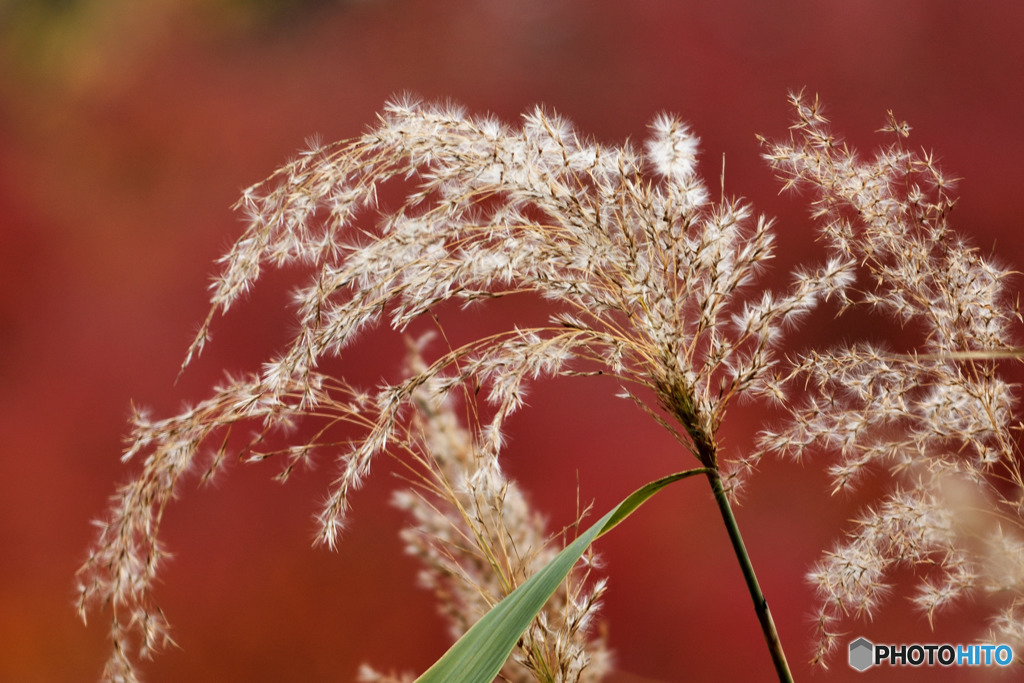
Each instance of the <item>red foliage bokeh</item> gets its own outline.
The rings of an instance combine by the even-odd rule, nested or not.
[[[326,141],[358,135],[389,96],[407,91],[511,119],[542,102],[602,141],[640,140],[657,111],[676,111],[702,137],[702,171],[716,190],[723,162],[726,193],[743,196],[779,222],[778,274],[816,250],[803,196],[784,195],[760,158],[755,134],[784,135],[790,120],[786,92],[804,87],[821,94],[837,129],[862,149],[877,144],[887,108],[915,127],[910,141],[936,150],[946,171],[963,178],[953,224],[1004,263],[1024,268],[1024,245],[1014,204],[1024,151],[1024,41],[1024,4],[926,0],[837,3],[734,0],[632,3],[367,0],[363,2],[162,2],[53,3],[50,12],[9,9],[0,22],[0,246],[0,679],[14,681],[95,680],[106,654],[104,613],[83,627],[72,609],[74,576],[113,488],[135,470],[118,461],[130,400],[164,415],[202,394],[224,369],[251,370],[286,339],[291,327],[273,280],[214,327],[214,343],[175,385],[175,377],[192,333],[206,312],[206,286],[215,260],[240,230],[230,207],[243,187],[264,177],[318,132]],[[445,649],[444,631],[396,536],[402,518],[386,504],[396,480],[385,465],[355,502],[354,521],[337,554],[311,548],[312,516],[334,470],[327,459],[282,487],[270,480],[276,469],[236,464],[209,489],[188,481],[166,516],[165,540],[174,557],[157,592],[180,644],[144,667],[148,681],[351,680],[359,663],[420,671]],[[605,612],[623,681],[771,680],[772,668],[741,578],[707,488],[690,481],[671,488],[599,545],[611,582]],[[599,379],[539,383],[511,427],[506,466],[558,526],[572,520],[578,496],[603,510],[649,479],[692,465],[658,427]],[[813,594],[803,574],[859,507],[858,499],[830,497],[820,462],[767,462],[737,515],[798,679],[847,680],[853,673],[839,652],[830,671],[813,673],[806,664]],[[880,642],[969,642],[977,636],[981,603],[938,619],[935,631],[898,596],[872,624],[854,623],[850,632]],[[381,335],[346,361],[356,369],[399,363],[400,345]],[[762,417],[753,406],[740,406],[727,419],[724,448],[743,448]],[[800,342],[825,343],[864,333],[857,324],[817,317]],[[912,672],[875,671],[872,679],[968,680],[969,670]],[[536,314],[527,301],[500,310],[510,318]],[[473,325],[473,317],[452,313],[451,326]]]

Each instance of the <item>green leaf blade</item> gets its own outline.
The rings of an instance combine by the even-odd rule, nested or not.
[[[441,658],[417,679],[417,683],[490,683],[498,673],[525,631],[576,563],[594,541],[615,527],[647,500],[669,484],[684,478],[708,472],[705,467],[674,474],[649,483],[628,496],[561,551],[544,567],[499,602],[459,639]]]

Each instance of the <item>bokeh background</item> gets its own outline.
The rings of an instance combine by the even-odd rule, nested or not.
[[[911,142],[936,150],[945,170],[963,178],[954,221],[982,250],[1024,268],[1019,201],[1024,155],[1024,5],[1014,0],[698,1],[444,0],[0,0],[0,681],[94,681],[106,656],[104,614],[83,627],[72,610],[74,577],[110,493],[135,470],[118,461],[131,400],[165,415],[202,396],[223,369],[250,370],[285,341],[292,326],[273,283],[214,327],[215,342],[175,385],[179,363],[203,315],[212,263],[241,229],[229,207],[243,188],[268,174],[316,133],[329,140],[358,135],[389,96],[407,91],[511,119],[542,102],[605,143],[643,139],[648,121],[662,109],[679,113],[701,135],[703,171],[716,187],[724,155],[726,189],[779,220],[781,248],[775,272],[814,254],[813,232],[800,196],[778,196],[778,186],[761,160],[754,134],[783,135],[790,120],[786,92],[804,87],[821,95],[838,130],[862,149],[878,145],[887,108],[914,126]],[[422,670],[447,647],[443,629],[396,537],[402,519],[386,503],[397,481],[384,466],[356,501],[354,521],[337,554],[311,548],[312,516],[335,467],[328,459],[283,487],[271,481],[276,468],[236,465],[211,488],[188,481],[166,517],[165,539],[175,555],[157,592],[180,644],[144,668],[149,681],[349,681],[364,660],[384,669]],[[605,611],[622,681],[771,681],[772,670],[738,569],[705,485],[677,483],[599,545],[611,583]],[[597,380],[543,382],[512,424],[507,465],[557,527],[572,520],[578,496],[604,510],[643,482],[690,465],[655,424]],[[828,672],[809,670],[812,595],[803,574],[865,499],[830,497],[820,463],[769,462],[737,513],[798,680],[847,680],[853,677],[841,652]],[[871,624],[852,624],[851,633],[879,642],[970,642],[978,633],[983,601],[938,619],[935,631],[898,596]],[[807,344],[889,333],[893,330],[824,316],[802,335]],[[382,336],[347,360],[355,372],[398,364],[401,342]],[[872,670],[856,680],[970,680],[978,672]],[[747,443],[761,416],[750,406],[731,414],[724,435],[727,450]],[[536,315],[528,302],[502,311],[508,317]]]

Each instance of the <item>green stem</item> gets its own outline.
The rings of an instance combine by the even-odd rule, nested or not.
[[[792,683],[793,679],[781,642],[765,598],[758,583],[753,567],[740,533],[739,528],[718,471],[710,468],[706,473],[734,549],[750,594],[780,682]]]

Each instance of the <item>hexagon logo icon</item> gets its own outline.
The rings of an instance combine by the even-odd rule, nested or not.
[[[873,644],[864,638],[862,636],[849,644],[849,665],[853,668],[859,671],[864,671],[873,665],[873,652],[874,648]]]

